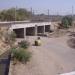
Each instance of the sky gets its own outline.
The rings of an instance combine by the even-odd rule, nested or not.
[[[72,14],[72,6],[73,6],[74,13],[73,11],[74,14],[75,12],[75,7],[74,9],[75,5],[75,0],[0,0],[0,10],[7,9],[14,7],[21,8],[25,8],[29,10],[31,10],[31,8],[32,8],[35,14],[43,13],[46,14],[48,13],[48,9],[49,11],[50,14],[55,15],[53,14],[61,15]]]

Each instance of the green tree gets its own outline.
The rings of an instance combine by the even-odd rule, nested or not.
[[[0,12],[0,20],[3,21],[5,20],[6,16],[6,11],[4,10]]]
[[[72,26],[72,17],[70,17],[66,16],[62,18],[62,24],[63,28],[70,28],[68,27]]]
[[[31,12],[30,12],[25,9],[19,8],[21,9],[16,10],[17,14],[16,12],[16,19],[20,21],[23,20],[30,19]]]
[[[25,9],[21,8],[17,9],[18,8],[12,8],[10,9],[1,11],[0,14],[0,20],[3,21],[14,21],[14,20],[18,21],[22,21],[28,19],[30,19],[30,16],[33,14],[31,12]],[[16,16],[15,17],[15,15],[16,15]]]
[[[15,8],[11,8],[11,9],[6,10],[6,20],[9,21],[14,21],[15,19],[15,11],[16,9]]]

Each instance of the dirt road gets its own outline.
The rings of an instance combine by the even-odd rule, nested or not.
[[[41,39],[42,43],[42,46],[37,47],[33,46],[30,48],[32,53],[33,53],[32,59],[31,60],[27,65],[21,64],[17,64],[14,68],[14,75],[58,75],[62,73],[70,72],[75,70],[75,50],[68,47],[66,43],[67,39],[67,37],[63,37],[61,38],[41,38],[42,40]],[[33,37],[31,41],[35,40],[33,39]]]

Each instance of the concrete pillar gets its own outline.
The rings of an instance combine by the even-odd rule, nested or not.
[[[24,39],[26,39],[26,28],[24,28]]]
[[[45,34],[45,24],[44,27],[43,33]]]
[[[35,25],[35,36],[37,36],[37,25]]]

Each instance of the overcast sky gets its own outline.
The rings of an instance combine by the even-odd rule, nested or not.
[[[0,0],[0,10],[5,9],[7,9],[12,7],[16,7],[17,5],[17,8],[27,8],[29,11],[31,8],[32,7],[35,13],[46,13],[47,15],[48,10],[47,12],[48,8],[50,10],[50,14],[71,14],[72,12],[72,6],[75,7],[75,0]],[[74,12],[75,14],[75,10],[74,8]]]

